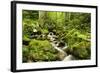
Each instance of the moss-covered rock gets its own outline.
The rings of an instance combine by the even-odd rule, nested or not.
[[[65,39],[68,45],[68,47],[64,50],[69,54],[73,54],[76,58],[77,59],[89,59],[91,56],[91,47],[89,46],[91,46],[90,42],[91,44],[90,39],[91,38],[87,38],[90,36],[90,33],[87,34],[86,32],[85,34],[80,32],[79,30],[74,29],[70,31],[71,32],[66,33]]]
[[[71,49],[73,49],[72,54],[78,58],[79,59],[90,59],[91,53],[90,42],[82,41],[84,42],[81,42],[72,46],[74,47]]]
[[[58,54],[57,50],[55,50],[49,42],[48,40],[34,40],[36,39],[32,40],[31,41],[29,44],[28,49],[27,47],[28,50],[25,49],[27,48],[23,48],[23,55],[25,62],[27,58],[27,61],[27,62],[31,60],[32,62],[35,61],[33,62],[46,61],[53,61],[57,60],[57,52]],[[27,54],[27,57],[26,56]],[[25,59],[25,57],[26,57],[26,58]]]

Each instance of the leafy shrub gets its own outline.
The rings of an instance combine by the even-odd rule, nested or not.
[[[33,25],[28,24],[24,24],[23,29],[23,35],[27,35],[28,37],[32,34],[33,30]]]

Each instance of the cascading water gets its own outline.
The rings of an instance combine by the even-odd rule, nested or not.
[[[53,32],[49,32],[49,34],[47,36],[48,40],[49,38],[50,43],[54,48],[55,49],[58,51],[59,51],[60,56],[59,54],[60,58],[60,60],[63,61],[69,61],[74,59],[75,58],[71,55],[69,55],[63,50],[67,49],[68,45],[67,47],[67,43],[66,43],[61,40],[62,41],[58,41],[57,37],[58,38],[56,35],[55,36]],[[31,36],[30,37],[30,38],[34,38],[37,37],[42,36],[43,39],[43,34],[37,35],[37,30],[33,30],[34,34]],[[35,35],[35,33],[36,33],[36,34]]]
[[[64,57],[62,59],[62,61],[69,61],[74,59],[75,58],[71,55],[69,55],[63,50],[67,48],[67,43],[64,43],[65,45],[61,47],[58,45],[62,42],[60,41],[58,41],[54,38],[58,37],[52,33],[54,32],[50,32],[48,35],[48,39],[49,38],[51,43],[50,43],[54,48],[55,49],[61,53],[59,54],[63,55],[60,57]]]

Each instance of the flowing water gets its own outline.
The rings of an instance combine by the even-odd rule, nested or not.
[[[62,56],[62,61],[67,61],[74,60],[74,57],[72,55],[68,55],[64,50],[65,49],[67,49],[67,45],[66,45],[62,47],[58,47],[58,46],[57,42],[56,45],[55,42],[54,44],[55,40],[54,36],[56,35],[48,35],[49,39],[50,39],[51,43],[50,43],[54,48],[55,49],[60,52],[61,56],[62,54],[61,58]],[[58,42],[59,44],[60,42],[61,41]]]

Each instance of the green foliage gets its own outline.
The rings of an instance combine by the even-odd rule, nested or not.
[[[33,32],[33,26],[29,24],[24,24],[23,29],[23,34],[28,36],[32,34],[31,33]]]
[[[23,37],[23,40],[27,41],[31,41],[30,40],[25,34]]]
[[[73,45],[73,55],[77,57],[79,59],[89,59],[90,57],[90,52],[91,54],[90,49],[90,43],[85,41],[78,43]]]
[[[71,31],[67,33],[65,37],[67,39],[65,39],[68,44],[68,48],[67,48],[66,52],[72,54],[78,59],[89,59],[91,55],[90,50],[90,39],[88,39],[88,35],[86,34],[82,34],[79,30],[73,29],[74,30],[69,30]]]
[[[37,20],[38,18],[38,11],[27,10],[23,10],[23,21],[24,19],[28,19]]]
[[[31,61],[29,60],[37,62],[35,61],[55,61],[57,58],[56,53],[57,55],[57,51],[53,48],[49,42],[50,41],[44,40],[45,41],[41,40],[31,40],[31,41],[28,48],[30,49],[26,50],[24,47],[25,50],[23,50],[24,61],[25,60],[27,59],[25,58],[27,54],[28,58],[27,61]]]
[[[68,48],[65,49],[66,53],[71,54],[77,59],[79,60],[90,59],[91,57],[91,39],[91,14],[89,13],[70,12],[61,12],[43,11],[25,10],[23,10],[23,42],[23,62],[30,62],[47,61],[55,61],[60,59],[57,56],[58,52],[55,49],[50,43],[47,39],[47,34],[50,32],[55,32],[56,36],[57,34],[58,40],[56,41],[62,40],[67,43]],[[30,39],[30,37],[33,32],[33,30],[34,28],[41,32],[42,34],[40,35],[45,35],[45,39],[42,39],[41,37],[38,39]]]
[[[27,46],[23,46],[22,50],[23,58],[23,62],[28,62],[31,56],[29,54],[29,48]]]
[[[41,32],[44,33],[44,34],[49,32],[48,29],[41,29]]]

